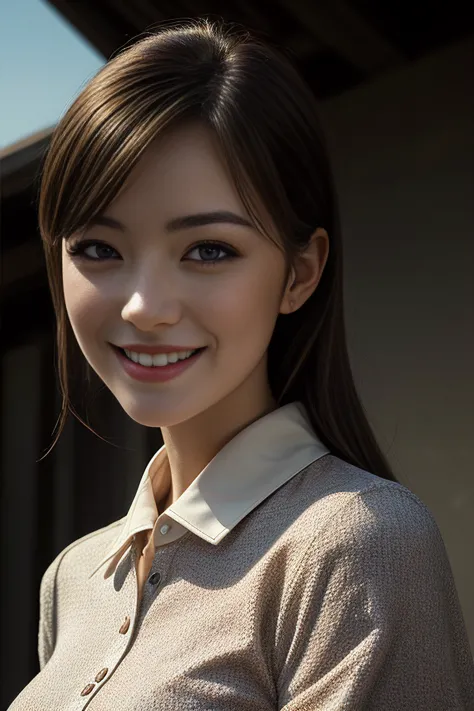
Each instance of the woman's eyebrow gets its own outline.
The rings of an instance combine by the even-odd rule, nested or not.
[[[177,217],[170,220],[164,225],[167,232],[174,232],[183,229],[187,229],[211,224],[224,223],[238,225],[254,229],[254,225],[247,219],[230,211],[224,210],[213,211],[193,214]],[[89,226],[98,225],[105,226],[125,232],[127,228],[124,224],[115,218],[101,213],[90,220]]]

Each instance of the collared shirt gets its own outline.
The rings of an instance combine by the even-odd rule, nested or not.
[[[70,544],[50,564],[41,581],[38,647],[40,672],[11,704],[10,711],[56,710],[125,711],[310,711],[340,709],[375,711],[441,711],[470,709],[474,695],[474,667],[452,573],[440,532],[429,509],[409,489],[353,466],[331,454],[314,433],[302,403],[294,402],[272,411],[246,427],[226,444],[175,502],[160,512],[156,505],[170,486],[165,447],[161,448],[148,464],[127,516]]]
[[[139,541],[136,547],[140,587],[158,547],[177,540],[189,531],[215,546],[255,507],[306,466],[328,453],[328,449],[315,436],[305,417],[305,412],[301,403],[292,403],[275,410],[254,422],[234,437],[211,461],[172,506],[159,514],[156,504],[169,492],[170,474],[165,445],[160,448],[147,465],[124,524],[112,546],[91,574],[93,575],[108,562],[104,572],[105,579],[113,573],[121,557],[133,543]],[[151,532],[150,536],[138,538],[140,532]],[[139,556],[142,548],[145,556]]]

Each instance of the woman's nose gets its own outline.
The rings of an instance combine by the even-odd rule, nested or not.
[[[179,321],[181,308],[178,298],[164,295],[156,295],[156,289],[153,295],[145,295],[137,291],[134,292],[123,308],[121,314],[124,320],[132,323],[137,329],[145,331],[150,330],[163,323],[170,324],[175,323]]]

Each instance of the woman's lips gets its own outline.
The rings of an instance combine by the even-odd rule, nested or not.
[[[174,363],[170,363],[164,366],[144,366],[129,359],[121,349],[113,345],[112,347],[119,361],[127,374],[134,379],[144,382],[164,382],[176,377],[196,362],[207,348],[202,348],[188,358]]]

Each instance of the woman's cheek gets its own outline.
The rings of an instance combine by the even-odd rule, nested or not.
[[[92,339],[96,337],[106,319],[104,309],[107,302],[101,296],[99,291],[87,280],[69,275],[64,282],[64,291],[65,303],[71,326],[80,345],[83,351],[88,350],[92,344]]]

